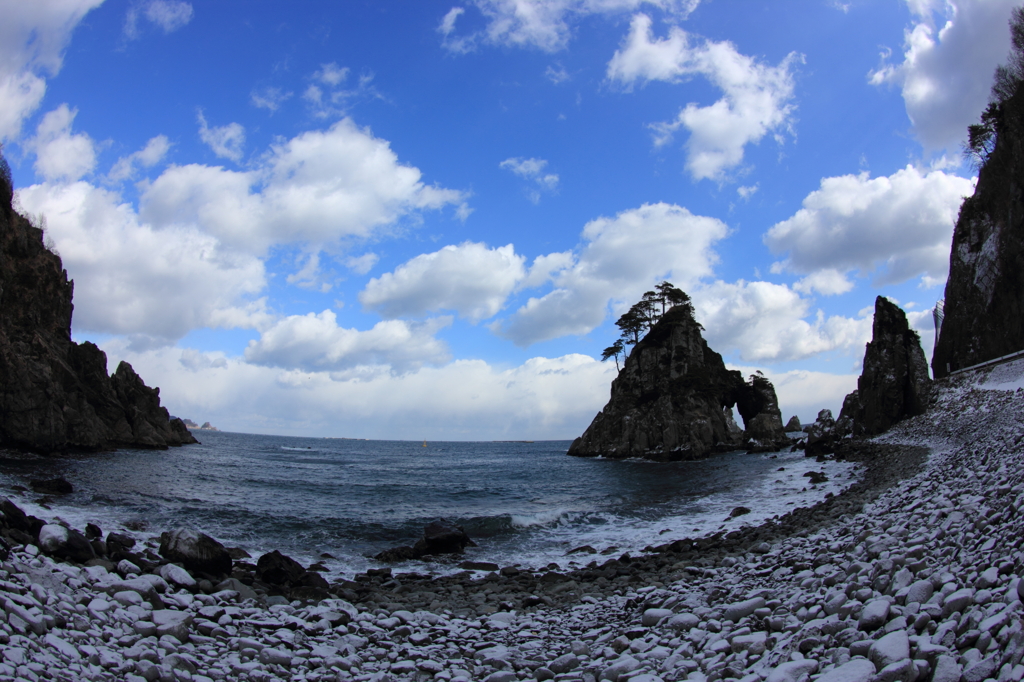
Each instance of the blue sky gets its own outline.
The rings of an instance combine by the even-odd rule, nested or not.
[[[605,403],[615,368],[599,356],[617,335],[614,320],[655,283],[668,278],[691,294],[710,343],[733,368],[764,371],[775,381],[783,411],[810,421],[822,406],[834,410],[855,385],[876,295],[890,296],[908,310],[929,354],[933,336],[929,308],[942,296],[953,224],[963,196],[972,193],[974,170],[961,162],[960,143],[986,103],[992,73],[1008,49],[1009,0],[728,3],[717,0],[474,0],[467,2],[186,2],[182,0],[8,2],[0,35],[0,138],[12,166],[21,209],[41,223],[75,283],[74,338],[97,341],[115,361],[128,359],[174,413],[239,431],[383,438],[573,438]]]

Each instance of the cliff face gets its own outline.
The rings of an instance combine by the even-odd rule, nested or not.
[[[1024,349],[1024,90],[1018,88],[1017,92],[1000,106],[995,147],[981,170],[974,195],[964,200],[954,232],[950,260],[950,271],[945,290],[945,314],[932,362],[935,378],[946,376],[952,370],[969,366]]]
[[[758,425],[755,437],[774,432],[771,411],[773,405],[779,433],[785,441],[774,390],[766,378],[755,396],[753,386],[744,382],[739,372],[727,370],[720,355],[709,348],[700,333],[700,327],[686,308],[678,306],[669,311],[634,348],[617,378],[612,383],[610,400],[584,433],[572,443],[568,454],[576,456],[603,456],[613,458],[640,457],[664,461],[702,458],[717,450],[735,449],[743,446],[744,434],[736,428],[729,410],[743,398],[749,408],[744,417],[745,425]],[[764,447],[759,440],[755,446]],[[770,398],[764,394],[770,389]]]
[[[9,179],[0,172],[0,445],[49,453],[73,449],[97,450],[118,447],[140,447],[159,448],[197,442],[180,420],[170,421],[168,411],[159,405],[159,390],[148,388],[127,363],[121,362],[113,377],[107,375],[105,354],[92,343],[75,344],[71,339],[73,282],[68,280],[59,257],[44,247],[42,231],[12,209]]]
[[[901,419],[923,413],[927,405],[930,387],[927,365],[918,334],[910,328],[904,311],[886,298],[876,297],[872,342],[868,342],[864,358],[862,374],[858,381],[858,389],[847,396],[838,423],[852,421],[853,436],[869,436],[884,432]]]

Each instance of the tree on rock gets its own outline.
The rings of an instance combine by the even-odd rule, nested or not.
[[[611,357],[615,358],[617,370],[621,370],[619,366],[619,356],[625,352],[625,348],[622,339],[617,339],[614,343],[603,351],[601,360],[605,361]]]

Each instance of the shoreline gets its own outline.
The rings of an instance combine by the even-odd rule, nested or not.
[[[46,670],[55,679],[174,679],[406,679],[429,680],[603,679],[771,682],[880,682],[1018,680],[1024,679],[1024,634],[1018,588],[1024,567],[1021,545],[1024,498],[1024,391],[977,388],[993,373],[991,369],[937,383],[938,397],[929,411],[844,454],[869,465],[860,480],[842,493],[812,507],[796,509],[774,522],[717,537],[669,543],[637,557],[604,557],[580,571],[521,571],[509,567],[476,579],[464,574],[433,579],[379,570],[340,587],[354,605],[335,599],[319,604],[238,604],[238,589],[208,594],[166,586],[158,607],[124,606],[124,583],[20,550],[4,563],[0,594],[8,622],[0,624],[5,646],[0,674],[31,679],[29,663],[12,667],[7,651],[22,650],[24,662],[44,653],[55,660]],[[172,634],[158,619],[189,623]]]

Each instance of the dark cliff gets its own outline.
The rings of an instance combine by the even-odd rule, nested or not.
[[[950,258],[950,271],[945,290],[945,314],[932,362],[935,378],[946,376],[950,372],[1024,349],[1024,89],[1018,85],[1011,97],[990,106],[991,117],[988,122],[993,127],[995,144],[981,168],[975,193],[964,201],[955,227]]]
[[[739,372],[727,370],[720,355],[708,347],[688,306],[676,306],[668,311],[631,352],[618,376],[612,383],[610,400],[583,434],[572,443],[568,454],[576,456],[601,456],[613,458],[639,457],[666,461],[704,458],[714,451],[742,448],[746,439],[732,421],[731,408],[739,402],[745,423],[755,428],[746,434],[754,448],[777,447],[785,438],[774,390],[769,380],[759,377],[746,384]]]
[[[845,398],[839,422],[848,424],[854,436],[871,436],[885,431],[902,419],[923,413],[927,405],[930,387],[927,364],[917,332],[910,328],[904,311],[885,297],[876,297],[872,341],[867,344],[861,376],[858,380],[858,388]]]
[[[12,189],[6,163],[0,156],[0,445],[48,453],[71,449],[92,450],[126,447],[160,448],[197,442],[179,419],[171,420],[166,409],[160,406],[159,389],[148,388],[128,364],[121,362],[113,376],[107,376],[107,359],[104,352],[90,342],[77,344],[71,340],[73,282],[68,280],[59,257],[44,246],[42,232],[11,207]]]

